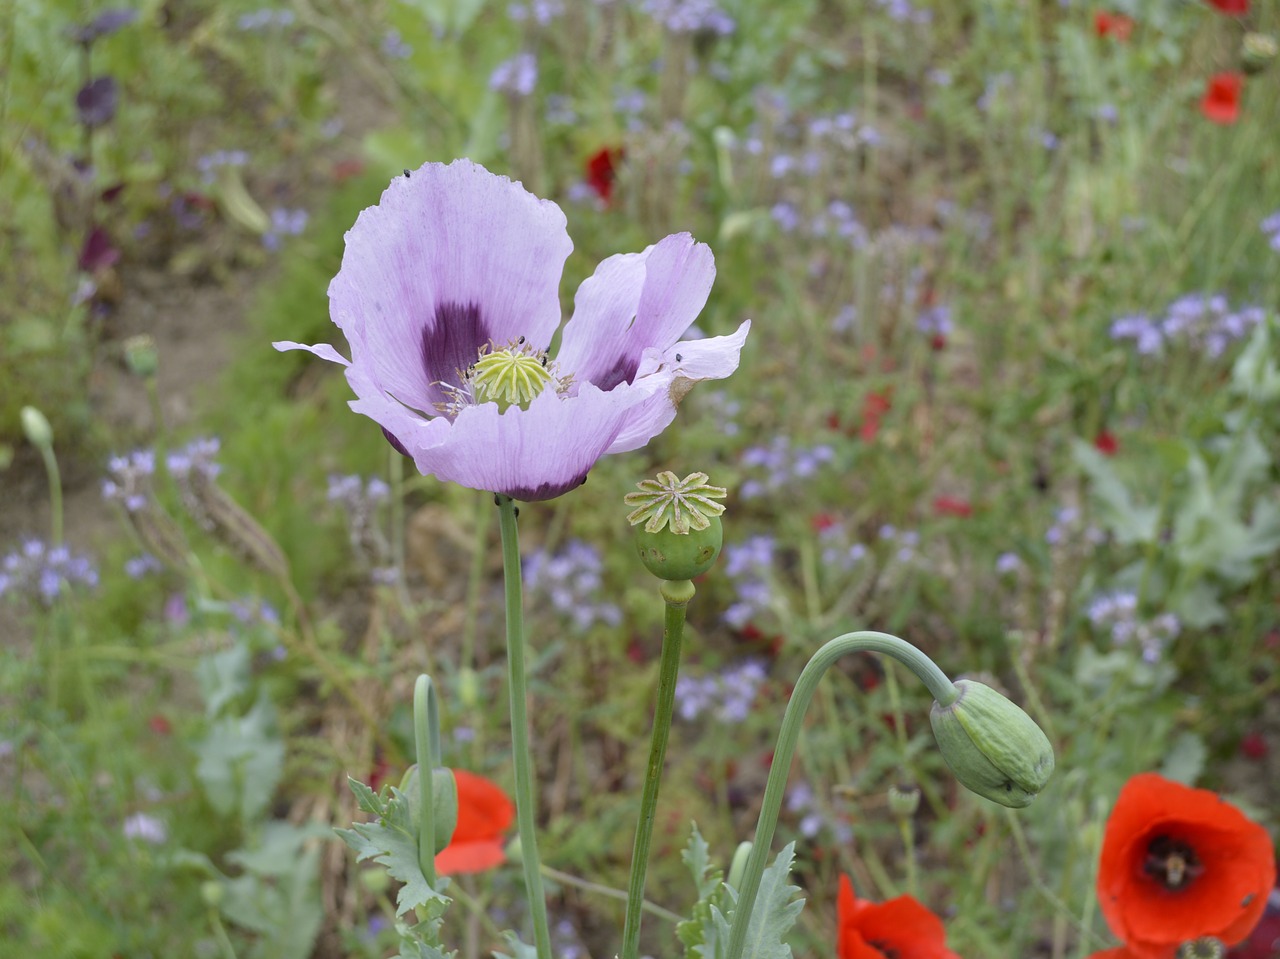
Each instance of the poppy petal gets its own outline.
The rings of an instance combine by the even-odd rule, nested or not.
[[[492,341],[503,345],[522,336],[536,349],[546,348],[560,321],[559,283],[565,260],[572,249],[563,212],[553,203],[535,197],[518,184],[463,159],[447,165],[427,164],[407,177],[395,177],[377,205],[363,211],[347,235],[342,267],[329,286],[331,315],[351,343],[354,363],[366,366],[373,382],[406,405],[430,417],[447,398],[438,383],[455,381],[455,372],[473,362],[479,349]]]

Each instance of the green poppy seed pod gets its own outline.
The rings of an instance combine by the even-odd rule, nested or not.
[[[432,808],[435,852],[439,853],[448,845],[456,828],[458,813],[458,803],[456,782],[452,769],[445,767],[438,767],[432,771],[433,801]],[[417,825],[419,795],[417,763],[407,769],[399,788],[409,801],[411,822]]]
[[[727,496],[727,489],[709,485],[707,473],[694,472],[681,479],[669,471],[663,471],[655,479],[638,482],[638,491],[626,495],[623,500],[632,509],[627,518],[629,523],[637,528],[637,547],[642,562],[651,573],[665,581],[687,581],[709,570],[719,555],[723,540],[723,532],[720,518],[725,506],[717,501]]]
[[[20,419],[22,428],[26,437],[32,445],[41,450],[51,448],[53,441],[53,433],[50,423],[40,410],[32,406],[24,406],[20,411]]]
[[[131,373],[139,378],[146,379],[155,375],[158,369],[158,349],[154,339],[150,335],[144,334],[127,337],[123,344],[125,362]]]
[[[938,746],[956,778],[970,791],[1007,807],[1018,808],[1029,805],[1050,778],[1054,768],[1053,749],[1046,735],[1024,711],[990,686],[970,680],[959,680],[954,684],[959,694],[956,700],[945,708],[935,701],[931,713],[931,722]]]
[[[721,550],[723,538],[722,523],[718,517],[713,517],[706,528],[681,534],[665,528],[651,534],[642,527],[638,528],[636,542],[641,561],[651,573],[661,579],[670,581],[689,580],[708,571],[714,564]]]
[[[887,803],[890,813],[897,819],[908,819],[915,815],[920,805],[921,795],[919,788],[913,785],[899,786],[889,786],[887,797]]]

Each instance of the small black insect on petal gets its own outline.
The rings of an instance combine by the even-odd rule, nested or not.
[[[410,171],[407,167],[403,169],[403,174],[406,179],[410,178]]]

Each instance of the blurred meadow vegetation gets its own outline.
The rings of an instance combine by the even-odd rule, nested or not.
[[[490,497],[413,475],[370,422],[347,411],[348,385],[309,357],[272,351],[271,340],[337,341],[324,293],[341,260],[343,233],[401,169],[465,155],[563,205],[576,247],[563,278],[567,298],[600,259],[687,229],[714,249],[719,276],[698,327],[709,336],[755,321],[738,373],[685,399],[675,424],[643,451],[604,459],[581,490],[522,509],[543,860],[560,872],[624,888],[661,634],[661,602],[630,548],[621,496],[656,470],[703,471],[730,489],[725,552],[694,600],[648,897],[680,913],[697,895],[679,855],[694,820],[722,867],[752,828],[789,684],[821,641],[856,627],[897,631],[954,673],[980,674],[1024,705],[1054,740],[1060,771],[1037,803],[1011,817],[957,788],[932,745],[926,690],[872,657],[847,663],[822,686],[802,742],[778,844],[798,840],[795,878],[809,901],[791,942],[797,956],[833,955],[836,879],[847,872],[868,899],[912,893],[946,920],[949,946],[962,957],[1079,957],[1109,942],[1094,901],[1094,872],[1105,814],[1124,780],[1144,769],[1224,791],[1276,829],[1280,564],[1278,303],[1280,211],[1280,67],[1254,56],[1233,123],[1210,120],[1202,102],[1211,75],[1240,70],[1247,33],[1280,34],[1280,9],[1261,1],[1242,19],[1189,0],[1111,0],[1131,28],[1109,30],[1081,0],[719,0],[519,0],[297,0],[293,2],[12,0],[0,5],[0,319],[0,656],[0,954],[60,957],[382,957],[395,947],[393,892],[332,836],[357,815],[345,777],[397,782],[412,757],[409,691],[424,669],[442,686],[447,762],[509,783],[497,524]],[[457,937],[468,959],[500,946],[495,929],[520,920],[518,867],[462,878]],[[567,883],[552,883],[552,916],[563,955],[611,956],[622,904]],[[48,417],[63,480],[67,556],[52,541],[44,466],[19,421],[26,404]],[[914,783],[924,798],[907,834],[885,805],[889,786]],[[673,927],[650,917],[645,951],[673,955]],[[146,523],[128,506],[128,482],[147,488]]]

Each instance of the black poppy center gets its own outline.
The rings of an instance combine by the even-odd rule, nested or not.
[[[1148,844],[1143,865],[1143,872],[1169,891],[1179,891],[1186,888],[1205,870],[1192,845],[1182,840],[1162,834],[1153,838]]]
[[[896,948],[889,944],[876,940],[871,940],[867,943],[877,950],[887,959],[898,959],[899,954]]]

